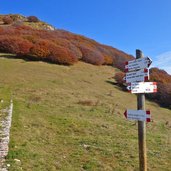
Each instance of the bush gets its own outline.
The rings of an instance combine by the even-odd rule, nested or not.
[[[0,38],[0,51],[2,52],[16,54],[19,56],[26,55],[28,55],[30,51],[30,49],[33,45],[33,44],[26,40],[20,37],[2,36]]]
[[[98,50],[84,46],[83,46],[81,47],[80,48],[80,49],[82,53],[82,60],[85,62],[96,65],[102,65],[104,62],[104,58],[103,56]]]
[[[53,41],[57,46],[61,46],[69,50],[72,55],[74,55],[77,59],[81,59],[82,58],[82,54],[79,48],[77,47],[72,43],[68,40],[61,38],[54,38],[56,39],[52,39],[52,43]]]
[[[28,22],[39,22],[39,19],[35,16],[29,16],[28,18],[27,16]]]
[[[5,16],[4,18],[3,16],[2,22],[3,20],[4,24],[12,24],[13,23],[13,19],[9,16]]]
[[[158,82],[157,83],[157,93],[151,94],[146,94],[146,98],[147,97],[152,100],[153,100],[161,105],[161,106],[170,108],[171,110],[171,77],[166,71],[158,69],[159,68],[154,68],[150,69],[150,81]]]
[[[42,39],[38,40],[37,41],[30,50],[30,55],[35,56],[40,59],[44,59],[48,57],[50,54],[50,49],[49,51],[50,47],[50,42],[45,40],[40,40]]]
[[[150,80],[159,82],[164,83],[171,83],[171,76],[169,74],[168,75],[166,71],[156,68],[151,68],[150,71]]]
[[[4,29],[1,27],[0,28],[0,34],[3,34]]]
[[[63,47],[57,46],[53,46],[52,48],[51,46],[50,53],[52,53],[48,56],[47,60],[53,63],[68,65],[71,65],[78,61],[78,60],[75,56],[71,55],[70,51],[67,49]]]
[[[104,63],[102,64],[107,65],[113,65],[113,61],[114,61],[112,57],[110,56],[106,56],[105,54],[104,59]]]
[[[119,85],[121,86],[126,82],[122,79],[125,77],[125,73],[121,72],[119,72],[115,74],[114,78]]]

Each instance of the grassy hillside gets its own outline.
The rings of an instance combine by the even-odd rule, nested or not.
[[[114,84],[111,78],[117,70],[108,66],[95,66],[80,62],[72,66],[62,66],[39,62],[28,62],[18,59],[12,59],[0,58],[0,98],[4,99],[4,103],[8,103],[11,95],[14,101],[14,111],[11,132],[10,151],[6,162],[11,164],[10,171],[16,171],[20,170],[29,171],[54,171],[58,170],[65,171],[82,171],[86,170],[105,171],[138,171],[137,128],[136,122],[131,122],[126,120],[123,115],[125,109],[136,109],[136,96],[130,94],[122,91]],[[170,110],[161,108],[153,102],[146,101],[146,108],[151,110],[153,122],[147,124],[148,167],[150,171],[169,171],[171,167],[171,114]],[[13,159],[19,159],[22,163],[16,163]]]

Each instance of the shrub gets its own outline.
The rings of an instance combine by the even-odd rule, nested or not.
[[[157,83],[157,93],[151,94],[146,94],[146,98],[147,97],[152,100],[153,100],[158,103],[162,106],[167,107],[171,109],[171,77],[166,71],[158,69],[159,68],[154,68],[150,69],[150,81],[156,81]]]
[[[0,28],[0,34],[3,34],[4,29],[1,27]]]
[[[57,46],[61,46],[69,50],[72,55],[74,55],[77,59],[81,59],[82,58],[82,54],[79,48],[77,47],[72,43],[68,40],[61,38],[54,38],[56,39],[52,39],[52,43],[53,41]]]
[[[81,46],[83,47],[80,47],[80,49],[82,53],[82,60],[85,62],[96,65],[102,65],[104,62],[104,58],[101,53],[97,50],[92,48],[89,48],[85,46]]]
[[[125,73],[121,72],[119,72],[115,74],[114,78],[119,85],[121,86],[126,82],[122,79],[125,77]]]
[[[156,68],[151,68],[150,71],[150,80],[155,81],[157,81],[163,83],[171,83],[171,76],[169,74],[168,75],[166,71]]]
[[[74,56],[71,54],[69,50],[63,47],[57,46],[53,46],[52,48],[51,46],[50,53],[52,53],[48,56],[47,60],[53,63],[68,65],[71,65],[78,61],[78,59]]]
[[[110,56],[106,56],[105,54],[104,59],[104,65],[112,65],[113,63],[113,58]]]
[[[159,94],[161,94],[161,96],[159,96],[159,100],[161,105],[165,107],[167,107],[171,109],[171,83],[167,84],[166,83],[164,84],[159,84],[158,90],[159,88]]]
[[[44,59],[50,55],[50,49],[49,51],[50,47],[50,42],[49,42],[45,40],[38,40],[33,46],[30,50],[30,55],[36,56],[36,57],[40,59]]]
[[[3,20],[4,24],[12,24],[13,22],[12,18],[9,16],[5,16],[4,18],[3,16],[2,22]]]
[[[40,39],[35,36],[29,35],[24,36],[22,37],[30,42],[35,44],[35,43]]]
[[[39,22],[39,19],[35,16],[29,16],[28,18],[27,16],[28,22]]]
[[[17,54],[19,56],[24,55],[28,55],[31,47],[32,47],[32,43],[28,42],[30,41],[25,40],[22,38],[21,37],[1,36],[0,39],[0,51],[3,52]]]

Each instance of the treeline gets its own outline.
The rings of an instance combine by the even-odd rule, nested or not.
[[[169,75],[166,71],[156,68],[151,68],[150,71],[150,81],[155,82],[157,82],[157,89],[158,89],[157,93],[147,93],[146,96],[147,98],[156,102],[162,106],[171,109],[171,75]],[[124,89],[126,90],[126,85],[123,79],[125,75],[125,73],[123,72],[117,72],[114,77],[118,84],[120,86]]]
[[[80,60],[89,63],[96,65],[112,65],[121,69],[123,69],[123,62],[133,58],[133,56],[127,54],[117,49],[104,45],[100,44],[93,40],[87,38],[83,36],[74,34],[67,31],[61,30],[49,31],[51,30],[37,30],[27,26],[21,25],[14,24],[4,27],[0,27],[0,52],[10,53],[15,54],[19,57],[31,60],[40,60],[60,64],[71,65],[75,63]],[[31,17],[31,22],[33,19]]]

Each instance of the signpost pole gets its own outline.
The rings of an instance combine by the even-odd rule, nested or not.
[[[146,145],[146,121],[138,121],[138,135],[139,151],[139,170],[142,171],[147,171],[147,162]],[[145,110],[145,94],[138,94],[137,97],[137,109],[140,110]],[[143,56],[142,51],[138,50],[136,50],[136,59],[143,58]]]

